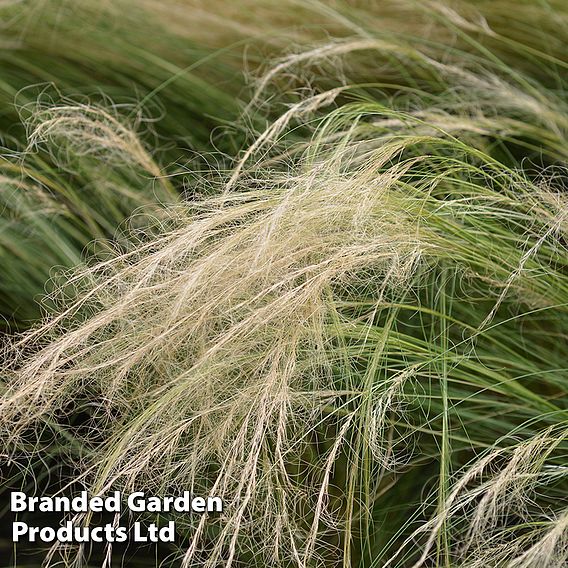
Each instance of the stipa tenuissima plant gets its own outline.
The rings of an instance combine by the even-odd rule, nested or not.
[[[115,112],[92,105],[64,102],[56,105],[36,105],[27,120],[28,134],[27,146],[19,152],[11,151],[0,158],[0,202],[2,206],[0,221],[0,254],[4,264],[0,285],[0,313],[5,314],[8,327],[15,325],[27,326],[41,315],[36,300],[45,289],[53,268],[75,266],[84,261],[87,252],[92,256],[95,250],[94,241],[115,238],[115,243],[128,244],[129,238],[124,232],[120,237],[117,230],[140,208],[158,215],[162,203],[177,203],[180,197],[133,128]]]
[[[25,329],[42,316],[37,303],[56,267],[70,268],[93,255],[92,240],[113,239],[125,220],[141,207],[179,201],[178,189],[167,178],[185,173],[189,162],[198,170],[199,154],[232,150],[238,146],[239,130],[219,138],[213,134],[216,127],[236,118],[243,108],[237,95],[243,84],[240,59],[227,49],[221,51],[196,37],[182,37],[154,15],[161,9],[132,2],[35,1],[1,3],[0,96],[0,258],[4,267],[0,279],[0,329]],[[237,41],[227,34],[226,43]],[[118,241],[129,241],[124,233]]]
[[[365,566],[562,567],[568,560],[566,336],[568,331],[568,208],[565,191],[566,109],[561,53],[535,31],[519,43],[518,26],[502,31],[502,3],[492,3],[480,17],[429,3],[440,36],[455,38],[452,51],[432,40],[373,34],[373,7],[367,23],[351,19],[354,38],[327,42],[281,60],[260,80],[251,108],[290,77],[310,88],[286,95],[287,109],[242,153],[219,195],[194,200],[172,211],[160,234],[139,235],[137,245],[71,277],[67,287],[77,293],[41,326],[11,344],[0,423],[7,453],[53,451],[54,440],[60,456],[75,468],[74,478],[96,494],[119,488],[171,494],[188,488],[198,494],[219,494],[227,505],[222,516],[176,518],[183,542],[172,563],[183,566]],[[542,31],[566,17],[563,11],[523,4],[519,9],[525,33],[535,14]],[[55,551],[69,562],[82,563],[75,550]],[[339,62],[344,64],[340,80],[331,80]]]

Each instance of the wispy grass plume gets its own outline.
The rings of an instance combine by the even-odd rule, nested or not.
[[[170,495],[188,488],[197,494],[221,496],[226,505],[222,516],[176,517],[183,544],[173,552],[175,566],[498,567],[561,567],[567,562],[567,456],[568,208],[565,185],[567,108],[563,27],[549,43],[546,35],[567,17],[563,3],[520,3],[511,19],[510,3],[402,3],[382,19],[376,4],[353,2],[306,2],[305,12],[327,18],[329,39],[309,35],[309,19],[296,39],[304,46],[283,55],[257,80],[243,123],[270,105],[276,115],[235,158],[232,170],[200,178],[201,195],[161,210],[157,229],[128,232],[129,245],[109,251],[103,260],[78,269],[51,299],[60,309],[6,348],[5,391],[0,404],[0,425],[6,453],[19,460],[57,448],[77,480],[95,494],[117,489]],[[55,106],[30,129],[30,142],[44,144],[63,136],[56,159],[66,156],[108,161],[118,177],[139,169],[154,178],[157,191],[171,192],[170,181],[161,179],[147,148],[115,115],[99,108]],[[77,550],[56,550],[69,565],[81,565]]]

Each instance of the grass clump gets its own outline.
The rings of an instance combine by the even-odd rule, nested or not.
[[[568,209],[565,191],[566,132],[565,59],[556,39],[546,44],[542,38],[567,16],[562,4],[521,3],[508,25],[509,3],[483,1],[475,11],[468,4],[404,3],[381,23],[374,7],[359,2],[313,2],[308,9],[325,14],[336,37],[284,56],[259,79],[247,113],[270,97],[274,109],[285,107],[235,160],[234,168],[214,181],[223,188],[162,211],[158,231],[129,233],[129,246],[75,273],[62,290],[71,296],[45,323],[9,343],[0,424],[7,453],[20,460],[53,450],[74,470],[71,479],[97,494],[116,489],[171,495],[189,488],[197,494],[222,496],[227,508],[220,517],[176,517],[183,542],[170,561],[175,566],[468,566],[561,567],[568,559],[566,335],[568,328]],[[144,147],[105,110],[55,108],[32,129],[31,141],[63,136],[82,159],[96,160],[110,152],[118,177],[137,168],[160,177]],[[80,564],[80,553],[54,548],[51,559]],[[103,131],[106,145],[99,151],[96,141]],[[416,13],[420,32],[406,18]]]
[[[25,329],[43,317],[38,300],[53,288],[49,278],[94,256],[93,242],[113,240],[129,218],[142,207],[150,214],[149,206],[179,202],[184,182],[174,184],[167,179],[173,175],[183,179],[190,167],[199,171],[203,155],[215,153],[221,168],[223,153],[234,152],[242,137],[238,129],[219,138],[214,135],[214,129],[237,118],[243,108],[238,96],[243,84],[240,59],[229,49],[220,52],[214,44],[183,37],[156,18],[160,7],[130,2],[105,3],[42,1],[8,3],[0,7],[4,43],[0,52],[0,119],[1,158],[0,257],[5,270],[0,280],[0,313],[2,330]],[[124,232],[116,241],[124,245],[128,240]]]
[[[35,106],[27,120],[28,146],[21,151],[5,155],[0,163],[1,174],[0,193],[3,205],[1,223],[0,249],[5,267],[0,284],[0,310],[6,317],[6,327],[25,326],[40,317],[38,300],[45,291],[54,267],[67,268],[83,263],[87,251],[90,256],[103,254],[106,245],[101,245],[97,254],[92,242],[114,239],[117,245],[126,246],[130,239],[124,232],[121,237],[117,231],[134,212],[141,208],[159,215],[160,204],[178,202],[180,198],[134,130],[122,122],[114,113],[92,105],[67,104]]]

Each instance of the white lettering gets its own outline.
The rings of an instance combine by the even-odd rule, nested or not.
[[[11,492],[11,512],[19,512],[27,510],[26,495],[22,492]]]
[[[128,500],[127,501],[129,509],[134,512],[145,512],[144,492],[134,492],[128,496]]]
[[[28,526],[26,523],[22,522],[14,522],[13,525],[12,538],[13,542],[19,542],[19,537],[25,535],[28,531]]]

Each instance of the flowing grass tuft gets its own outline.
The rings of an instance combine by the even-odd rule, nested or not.
[[[221,516],[175,516],[181,542],[170,563],[177,566],[368,566],[377,567],[466,566],[561,567],[568,561],[567,466],[568,203],[566,193],[567,108],[562,28],[549,42],[544,39],[567,15],[562,3],[521,3],[511,22],[509,3],[454,4],[405,2],[380,25],[380,11],[364,2],[308,2],[306,11],[329,18],[332,39],[298,36],[305,46],[280,58],[257,80],[244,121],[270,104],[276,115],[235,158],[233,169],[199,179],[200,196],[161,210],[154,228],[128,232],[129,246],[111,248],[104,259],[79,268],[50,300],[59,310],[6,347],[5,392],[0,404],[0,428],[7,455],[24,462],[53,451],[74,470],[70,480],[98,494],[117,489],[170,495],[185,490],[223,498],[225,510]],[[63,163],[107,161],[119,177],[142,171],[167,195],[172,189],[144,144],[114,113],[97,107],[57,105],[30,123],[30,143],[49,146],[51,158]],[[53,548],[50,560],[80,567],[83,550]],[[416,13],[421,33],[406,18]]]

